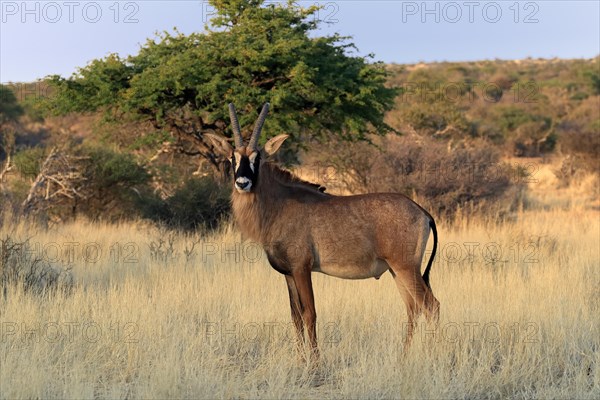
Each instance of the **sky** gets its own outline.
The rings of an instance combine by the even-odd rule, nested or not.
[[[351,37],[362,55],[373,53],[376,60],[391,63],[409,63],[443,61],[466,61],[487,59],[558,58],[591,58],[600,54],[600,0],[582,1],[416,1],[322,0],[318,1],[297,1],[302,7],[320,3],[323,7],[318,16],[325,22],[315,35],[329,35],[335,33]],[[202,30],[214,11],[207,1],[169,1],[163,0],[141,1],[10,1],[0,0],[0,82],[30,82],[54,73],[67,77],[90,61],[114,53],[124,56],[137,53],[142,44],[157,33],[175,28],[184,34]]]

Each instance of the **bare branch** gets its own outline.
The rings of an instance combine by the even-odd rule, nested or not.
[[[72,200],[87,198],[82,193],[86,179],[78,169],[77,162],[87,159],[86,157],[76,157],[68,156],[59,152],[57,148],[53,148],[41,167],[39,172],[30,189],[26,199],[22,204],[23,213],[28,214],[43,209],[49,205],[50,200],[64,198]]]
[[[11,154],[10,150],[7,154],[7,158],[4,166],[0,172],[0,189],[3,189],[4,179],[5,181],[5,176],[13,169],[13,165],[11,161]]]

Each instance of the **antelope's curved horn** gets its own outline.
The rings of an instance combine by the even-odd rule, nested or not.
[[[241,131],[236,112],[235,108],[233,103],[229,103],[229,111],[231,123],[234,135],[234,139],[235,147],[239,148],[243,147],[243,141]]]
[[[267,101],[264,105],[255,125],[254,130],[250,139],[248,146],[251,150],[256,151],[257,147],[258,140],[264,123],[269,110],[270,105]]]

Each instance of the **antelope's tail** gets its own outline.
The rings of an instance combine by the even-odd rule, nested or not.
[[[430,218],[429,225],[432,231],[434,241],[431,256],[426,267],[423,275],[423,279],[427,287],[431,289],[429,281],[429,276],[432,264],[437,250],[438,238],[436,226],[434,219]]]

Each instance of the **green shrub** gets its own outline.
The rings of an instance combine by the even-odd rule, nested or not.
[[[157,195],[144,196],[139,200],[143,216],[171,227],[185,230],[202,229],[211,230],[217,228],[220,222],[230,213],[230,188],[211,177],[203,177],[190,179],[169,198],[162,200]]]
[[[20,104],[18,102],[13,90],[8,86],[0,84],[0,129],[5,123],[17,121],[19,117],[23,115],[24,111]]]
[[[589,85],[591,87],[593,95],[600,95],[600,73],[597,68],[594,70],[588,71],[587,70],[585,74],[588,79]]]
[[[24,149],[16,153],[13,158],[13,162],[17,170],[22,176],[34,179],[39,174],[42,164],[46,157],[47,150],[41,147],[33,147]]]
[[[115,185],[126,186],[132,186],[144,183],[148,181],[149,175],[145,169],[136,162],[132,155],[126,154],[118,153],[106,148],[98,147],[85,150],[84,153],[89,159],[86,176],[94,182],[94,184],[100,187],[110,187]]]
[[[72,206],[77,208],[77,212],[85,215],[93,219],[111,220],[134,217],[140,214],[137,208],[137,200],[140,191],[145,189],[150,178],[150,174],[146,170],[143,165],[138,164],[133,155],[120,153],[104,147],[87,147],[80,149],[77,155],[80,159],[80,168],[85,178],[85,183],[81,189],[84,199],[78,201]]]

